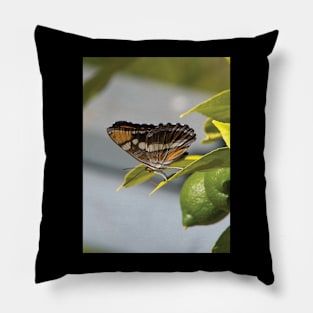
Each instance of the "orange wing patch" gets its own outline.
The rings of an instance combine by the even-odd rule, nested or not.
[[[132,135],[131,132],[127,131],[119,130],[114,131],[114,129],[109,135],[113,141],[119,145],[120,145],[131,140],[132,139]]]
[[[186,148],[183,148],[179,150],[175,150],[167,156],[167,160],[174,160],[176,158],[186,150]]]

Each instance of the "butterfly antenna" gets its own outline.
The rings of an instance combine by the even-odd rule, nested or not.
[[[124,168],[121,170],[125,171],[126,170],[130,170],[134,168]]]

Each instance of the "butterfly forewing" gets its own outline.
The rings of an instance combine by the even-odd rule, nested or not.
[[[153,170],[163,169],[182,156],[182,155],[196,139],[195,131],[187,125],[175,124],[160,124],[157,126],[149,124],[135,124],[128,122],[121,121],[115,123],[107,129],[107,131],[111,139],[123,149],[137,160],[143,163]]]

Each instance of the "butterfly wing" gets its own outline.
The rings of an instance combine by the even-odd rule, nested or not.
[[[165,168],[174,161],[181,157],[181,156],[196,139],[196,136],[193,129],[187,125],[175,124],[159,124],[158,126],[145,124],[137,124],[121,121],[115,123],[107,129],[108,134],[113,141],[138,161],[143,163],[153,170]]]
[[[125,151],[133,157],[138,161],[145,164],[145,165],[150,166],[150,161],[147,155],[146,142],[147,133],[152,129],[156,127],[155,125],[141,124],[135,124],[128,122],[122,121],[114,123],[111,127],[107,128],[107,132],[111,139]]]
[[[150,159],[150,163],[153,159],[157,168],[166,168],[170,164],[181,157],[182,155],[190,146],[196,139],[196,135],[194,132],[194,130],[187,125],[175,124],[171,124],[169,123],[165,125],[161,124],[157,127],[151,130],[147,137],[147,149],[149,153]]]

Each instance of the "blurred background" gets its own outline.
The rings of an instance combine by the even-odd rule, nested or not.
[[[137,123],[149,123],[156,124],[168,122],[186,124],[195,129],[197,140],[188,150],[190,154],[204,154],[221,145],[219,141],[209,145],[200,144],[204,136],[202,128],[205,117],[194,113],[180,120],[179,115],[218,92],[228,88],[230,84],[229,65],[224,58],[165,58],[142,57],[138,58],[83,58],[84,101],[83,122],[83,247],[85,253],[155,252],[208,253],[221,234],[229,224],[229,216],[220,222],[209,226],[196,226],[183,230],[179,199],[179,193],[185,177],[174,181],[159,190],[150,197],[149,194],[162,178],[158,175],[150,181],[138,186],[116,190],[120,186],[127,171],[122,169],[135,167],[139,163],[125,152],[108,137],[106,128],[121,120]]]

